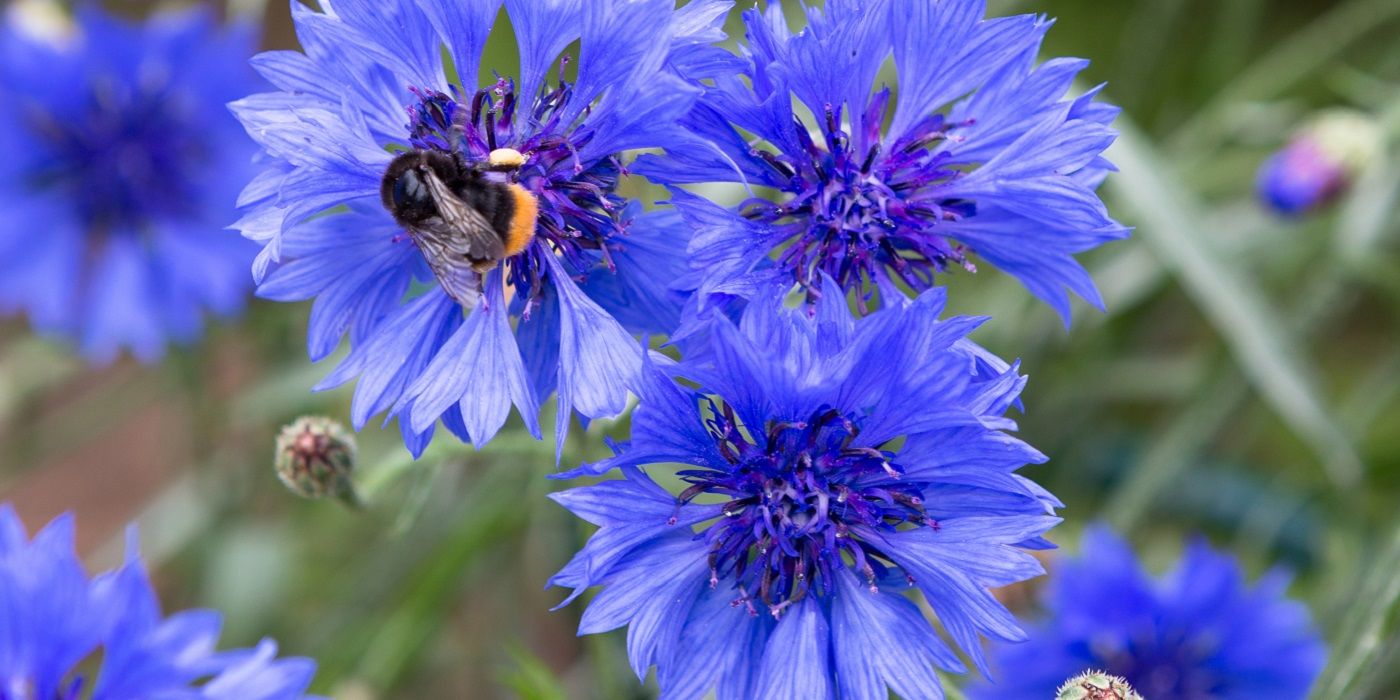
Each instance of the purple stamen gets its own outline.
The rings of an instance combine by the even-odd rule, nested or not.
[[[721,508],[722,517],[710,523],[700,537],[708,544],[712,587],[722,578],[731,577],[737,590],[755,592],[740,599],[761,601],[775,617],[809,594],[821,595],[832,590],[832,577],[839,566],[855,570],[874,588],[884,572],[896,567],[862,533],[888,532],[928,523],[921,483],[911,483],[891,461],[891,455],[874,447],[851,447],[861,430],[853,418],[825,407],[803,420],[771,421],[758,432],[742,428],[732,406],[715,398],[706,398],[704,424],[728,463],[725,468],[692,468],[678,473],[690,486],[677,497],[678,508],[706,492],[730,499]]]
[[[928,290],[951,263],[972,270],[965,249],[938,232],[943,222],[958,221],[976,213],[973,203],[946,199],[939,194],[947,183],[959,177],[967,164],[955,163],[938,144],[959,138],[951,132],[972,122],[949,124],[941,114],[928,117],[888,149],[879,142],[879,129],[891,104],[888,89],[873,96],[863,115],[863,128],[854,139],[843,123],[842,108],[828,104],[818,119],[823,137],[819,146],[800,119],[794,122],[794,135],[801,148],[790,157],[755,149],[751,152],[787,181],[781,187],[791,198],[781,206],[755,199],[740,206],[745,217],[768,224],[776,234],[779,266],[788,270],[811,304],[819,299],[822,274],[831,277],[844,289],[858,291],[857,300],[863,310],[877,289],[901,283],[917,291]]]

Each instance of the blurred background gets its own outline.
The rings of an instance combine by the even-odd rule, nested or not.
[[[1057,18],[1045,54],[1092,58],[1085,80],[1108,83],[1107,98],[1125,108],[1105,197],[1115,215],[1138,231],[1084,259],[1109,305],[1105,314],[1079,304],[1071,332],[1005,274],[950,274],[954,312],[994,316],[974,338],[1002,356],[1020,357],[1029,376],[1020,436],[1052,457],[1049,464],[1022,470],[1067,502],[1066,523],[1051,534],[1071,552],[1084,525],[1103,519],[1128,534],[1154,567],[1174,559],[1188,533],[1200,532],[1242,558],[1253,574],[1281,565],[1298,573],[1291,593],[1309,603],[1337,658],[1355,668],[1349,699],[1400,696],[1400,642],[1389,632],[1400,576],[1400,407],[1400,159],[1400,0],[990,0],[992,13],[1041,12]],[[250,644],[266,634],[321,663],[315,690],[343,698],[650,698],[629,675],[621,633],[578,640],[573,634],[582,605],[549,612],[562,595],[542,586],[588,536],[587,528],[544,497],[555,487],[552,437],[536,443],[514,422],[483,454],[442,437],[414,464],[394,428],[361,433],[358,480],[372,507],[363,512],[293,497],[272,473],[273,441],[280,426],[305,413],[348,416],[349,391],[309,392],[334,363],[309,364],[304,343],[308,306],[258,302],[240,323],[216,328],[199,344],[148,368],[128,359],[94,369],[60,345],[31,336],[23,318],[0,318],[0,501],[12,501],[31,528],[66,510],[78,513],[80,545],[95,566],[117,561],[122,526],[135,519],[167,610],[208,605],[226,612],[225,644]],[[1262,206],[1255,192],[1255,170],[1320,110],[1339,106],[1365,113],[1389,136],[1334,202],[1301,216],[1283,217]],[[286,3],[231,0],[220,11],[263,23],[265,48],[296,48]],[[571,434],[563,464],[598,456],[601,434],[625,435],[625,426],[599,423]],[[508,31],[495,33],[485,63],[509,74],[516,60]],[[128,0],[107,7],[138,18],[153,4]],[[1009,590],[1007,601],[1027,613],[1032,590]]]

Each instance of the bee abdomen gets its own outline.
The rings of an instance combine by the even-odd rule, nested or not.
[[[476,180],[463,188],[462,195],[465,201],[489,222],[493,231],[500,237],[506,257],[522,252],[533,237],[538,208],[534,196],[517,184]]]
[[[521,253],[534,238],[538,214],[538,203],[534,195],[520,185],[512,183],[508,187],[513,200],[513,213],[508,227],[503,236],[506,255],[510,256]]]

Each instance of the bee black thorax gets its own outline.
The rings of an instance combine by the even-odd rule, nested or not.
[[[516,200],[508,184],[487,179],[485,175],[467,165],[458,155],[429,150],[413,150],[401,154],[394,159],[386,170],[381,186],[382,203],[400,225],[410,228],[416,227],[441,214],[440,206],[428,184],[427,178],[433,177],[443,183],[451,194],[480,214],[503,241],[508,239],[516,210]]]

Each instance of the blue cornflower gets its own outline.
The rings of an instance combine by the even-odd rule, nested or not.
[[[0,25],[0,312],[25,312],[36,331],[74,341],[93,362],[109,361],[125,348],[146,362],[160,357],[167,342],[190,343],[199,338],[205,310],[224,316],[240,313],[252,284],[246,269],[257,248],[223,231],[236,214],[233,200],[255,170],[251,162],[256,150],[224,106],[228,100],[257,88],[258,78],[246,65],[256,38],[250,26],[219,27],[210,10],[157,14],[143,24],[131,24],[106,15],[92,3],[85,3],[66,32],[41,37],[12,15]]]
[[[1259,169],[1256,188],[1260,199],[1277,213],[1289,216],[1298,216],[1324,207],[1345,191],[1382,149],[1384,141],[1380,128],[1374,119],[1364,114],[1347,110],[1329,110],[1318,115],[1296,133],[1287,145],[1264,162]]]
[[[823,275],[835,279],[865,309],[935,286],[935,277],[952,265],[974,270],[973,254],[1010,273],[1069,321],[1069,290],[1101,308],[1103,304],[1090,277],[1072,256],[1129,232],[1110,217],[1094,190],[1112,167],[1101,155],[1116,136],[1107,126],[1120,110],[1095,100],[1099,87],[1075,99],[1061,99],[1088,61],[1058,58],[1037,65],[1036,56],[1049,22],[1035,15],[984,19],[985,0],[828,0],[824,10],[807,7],[807,28],[792,35],[780,2],[746,12],[747,40],[737,73],[716,76],[684,123],[697,137],[717,145],[710,149],[680,149],[666,158],[642,158],[634,170],[666,183],[738,182],[776,194],[776,199],[754,196],[730,211],[679,190],[675,202],[697,230],[690,247],[699,302],[751,294],[777,280],[805,291],[811,303],[820,295]],[[889,87],[873,90],[890,55],[899,78],[897,99]]]
[[[1040,700],[1051,696],[1063,681],[1085,670],[1100,670],[1126,679],[1143,697],[1155,700],[1287,700],[1304,697],[1324,662],[1325,650],[1304,606],[1284,598],[1288,577],[1277,570],[1248,587],[1238,563],[1229,555],[1217,552],[1201,541],[1192,542],[1174,571],[1155,581],[1141,566],[1128,544],[1103,526],[1088,529],[1079,559],[1056,566],[1046,600],[1050,618],[1032,630],[1029,643],[1004,646],[995,653],[996,685],[976,689],[972,696],[992,700]]]
[[[75,554],[73,520],[69,515],[56,519],[30,541],[21,522],[8,504],[0,504],[0,700],[127,700],[133,698],[162,698],[190,700],[294,700],[302,697],[314,674],[315,663],[303,658],[275,659],[276,643],[265,639],[255,650],[215,651],[221,620],[217,612],[199,609],[162,617],[154,591],[137,554],[134,535],[128,537],[127,559],[121,567],[90,579]],[[101,655],[93,679],[85,675],[90,667],[84,662],[95,655]]]
[[[381,410],[398,417],[406,442],[416,454],[426,446],[439,419],[457,436],[481,446],[496,433],[515,404],[530,431],[538,437],[538,404],[558,388],[560,436],[575,410],[588,418],[621,413],[641,355],[628,331],[666,333],[678,323],[681,300],[667,287],[686,268],[681,254],[689,235],[674,213],[643,214],[618,193],[628,150],[668,146],[681,140],[677,121],[699,92],[672,74],[677,69],[703,73],[730,2],[694,0],[678,11],[670,0],[505,0],[505,10],[519,44],[520,66],[480,66],[482,50],[503,0],[393,2],[339,0],[324,14],[292,2],[292,12],[305,53],[271,52],[255,57],[254,66],[283,92],[254,95],[233,104],[234,111],[270,156],[268,169],[243,192],[247,214],[237,227],[266,246],[256,265],[260,296],[283,301],[313,299],[308,349],[314,361],[328,356],[348,333],[353,351],[319,388],[333,387],[359,377],[351,415],[357,430]],[[534,241],[484,276],[481,304],[465,310],[435,281],[417,245],[381,203],[381,184],[394,154],[410,149],[443,153],[470,167],[485,163],[498,148],[519,151],[525,163],[505,177],[539,201]],[[482,67],[500,71],[482,86],[475,82]],[[566,48],[578,41],[577,67]]]
[[[699,698],[712,688],[720,698],[840,698],[885,700],[889,690],[906,697],[942,697],[935,669],[966,670],[907,593],[920,591],[954,642],[985,672],[979,636],[1006,641],[1024,638],[1012,616],[986,589],[1038,576],[1042,567],[1024,550],[1050,547],[1041,535],[1055,524],[1056,499],[1014,471],[1043,455],[1004,432],[1016,427],[1004,414],[1025,384],[1019,372],[965,339],[982,319],[938,320],[945,294],[935,288],[905,307],[890,307],[858,321],[842,305],[820,304],[815,314],[750,304],[738,326],[718,319],[702,362],[688,359],[672,372],[647,363],[629,444],[617,446],[617,456],[569,474],[597,474],[617,467],[625,478],[556,493],[554,499],[600,529],[550,584],[574,589],[570,601],[592,586],[603,586],[582,617],[581,635],[628,626],[629,657],[640,678],[655,664],[663,698]],[[644,466],[679,463],[679,496],[655,482]]]

